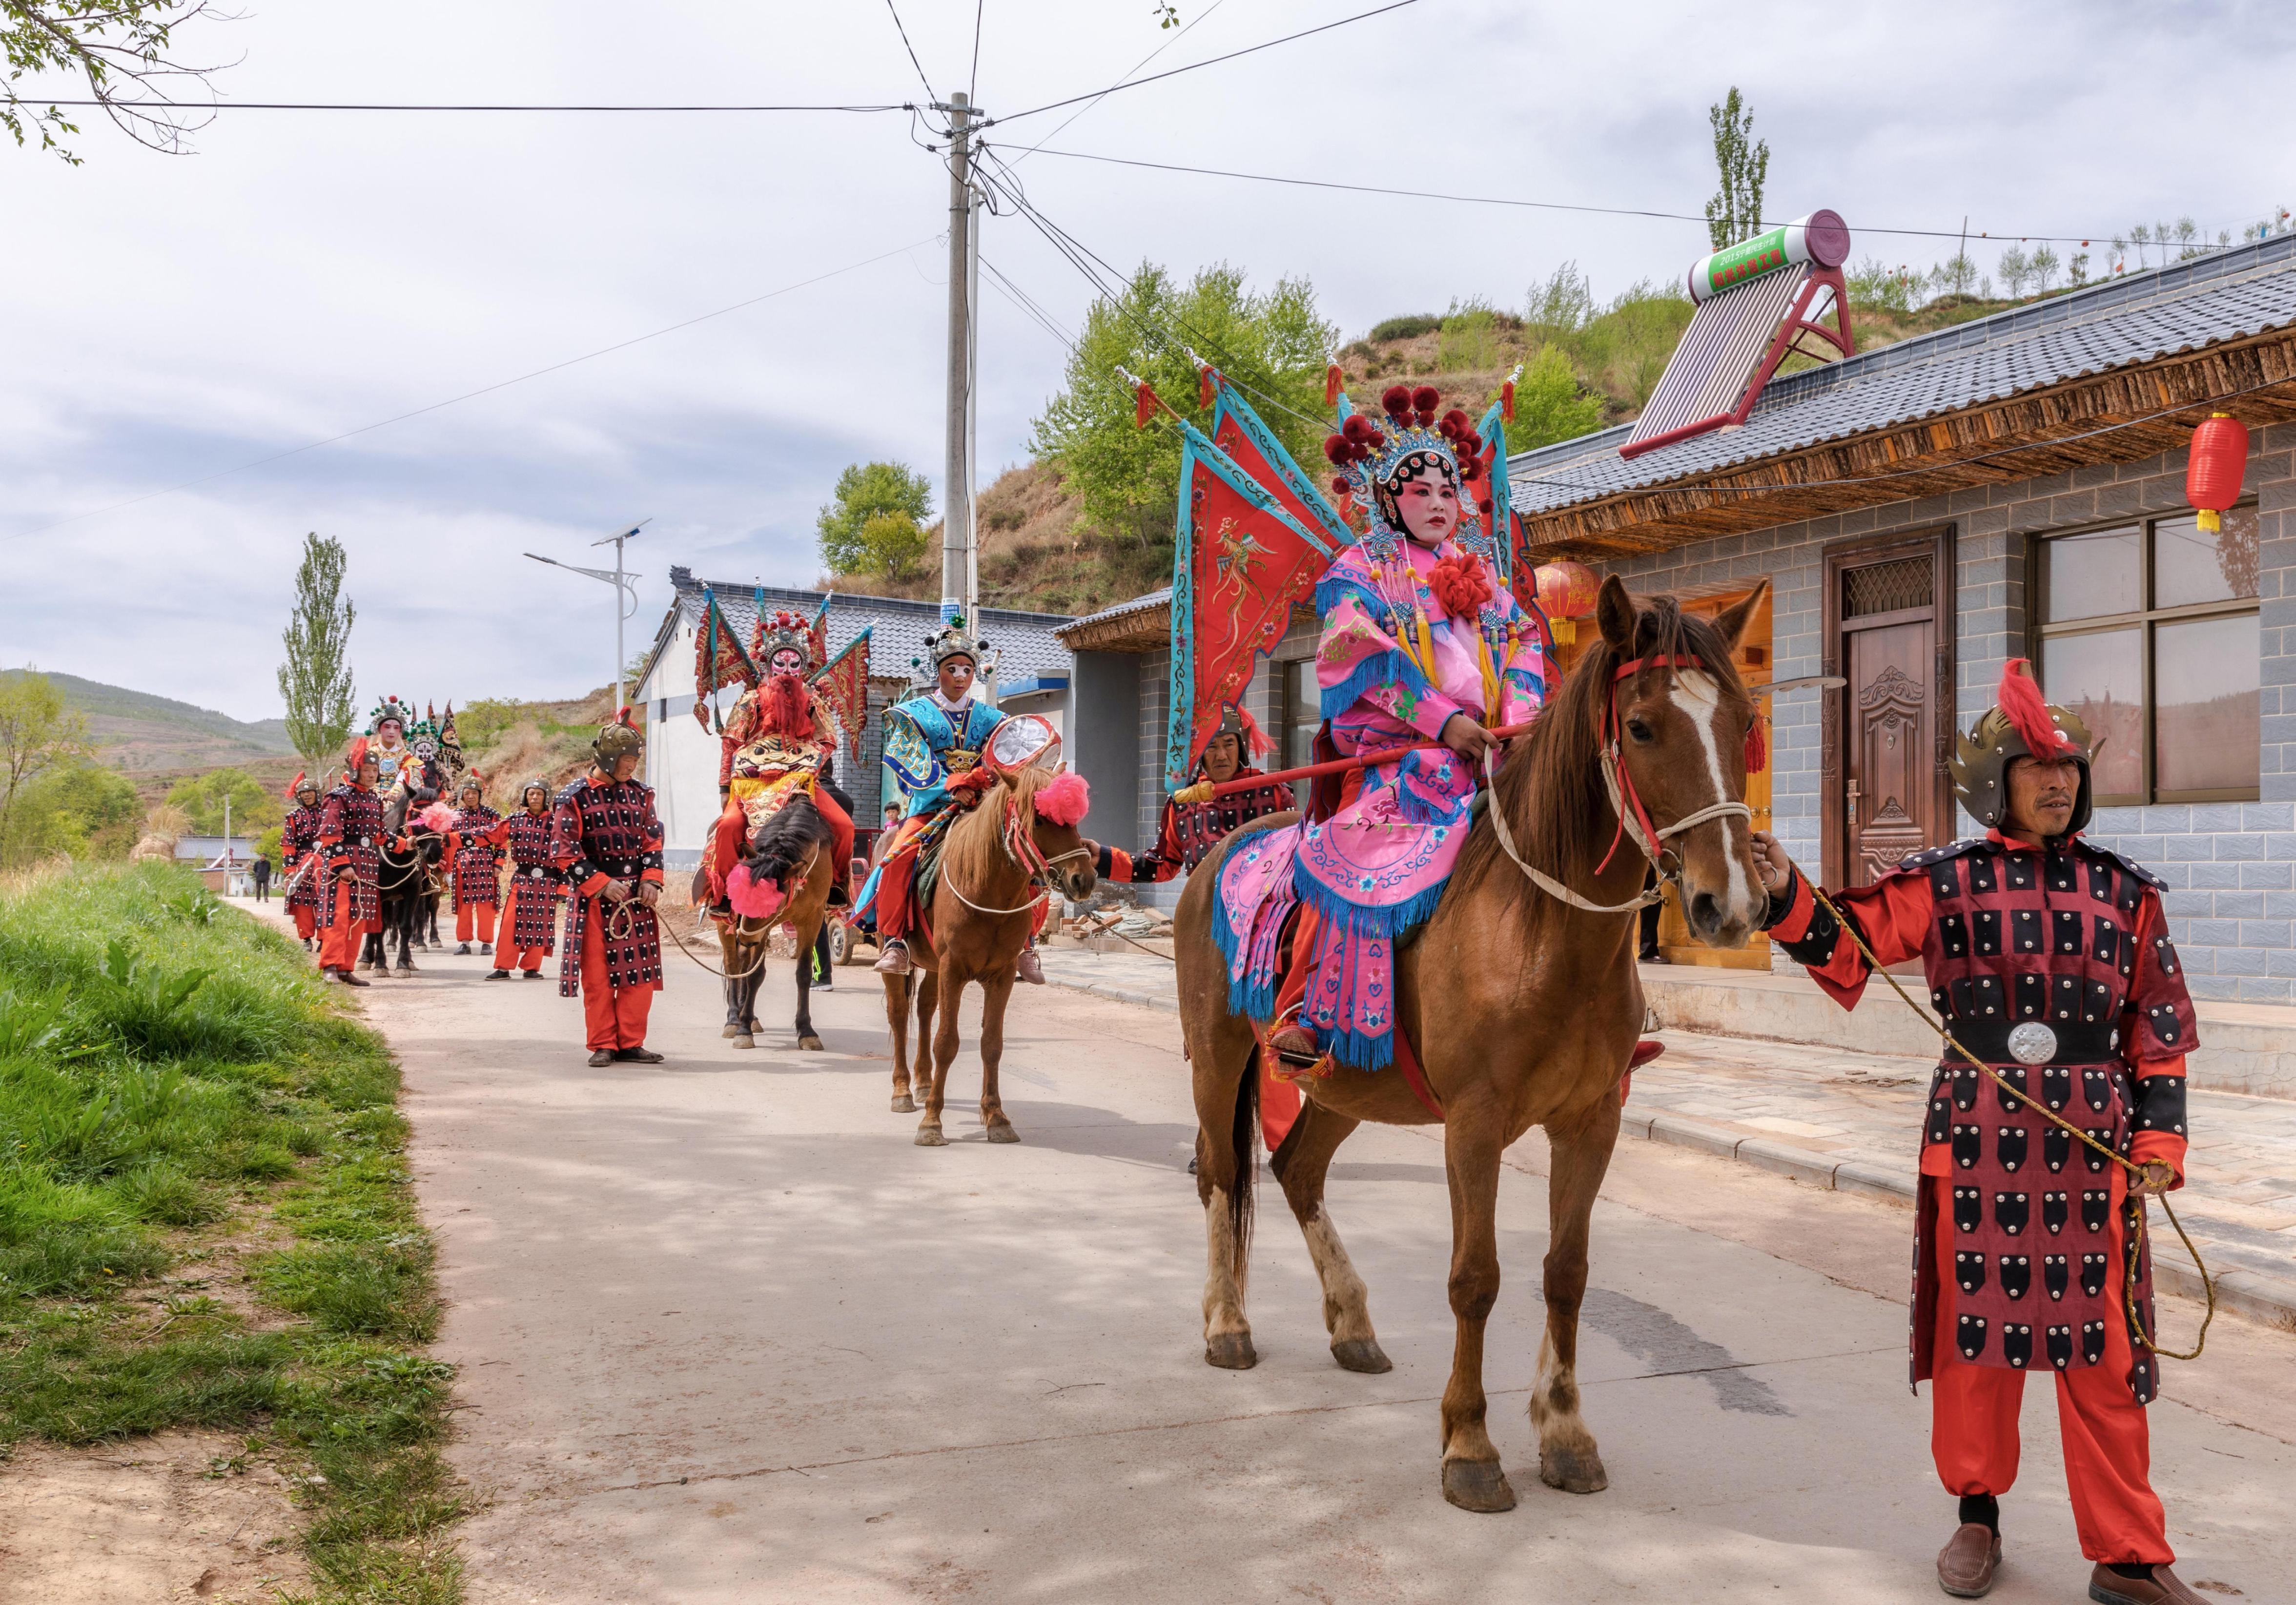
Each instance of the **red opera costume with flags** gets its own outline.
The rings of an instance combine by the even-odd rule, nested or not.
[[[826,605],[810,624],[788,610],[759,615],[750,644],[732,672],[751,676],[721,725],[720,786],[726,797],[705,861],[711,902],[722,902],[728,880],[758,824],[793,796],[804,796],[831,826],[835,880],[841,888],[849,874],[856,829],[847,811],[823,782],[832,771],[837,752],[866,714],[868,632],[865,631],[832,663],[824,665]],[[715,597],[705,597],[706,613],[716,617]],[[716,650],[704,641],[696,651],[709,655]],[[721,651],[714,652],[719,664],[730,661]],[[857,757],[858,733],[850,736]]]

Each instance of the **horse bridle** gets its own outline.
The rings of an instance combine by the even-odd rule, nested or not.
[[[1699,808],[1661,828],[1653,824],[1623,760],[1617,702],[1617,684],[1648,667],[1706,669],[1696,655],[1660,655],[1630,659],[1614,672],[1604,719],[1600,766],[1606,793],[1620,826],[1596,870],[1597,875],[1606,867],[1622,839],[1632,840],[1656,873],[1653,883],[1634,898],[1613,905],[1595,904],[1528,864],[1518,850],[1496,790],[1495,746],[1485,748],[1482,763],[1492,790],[1488,811],[1502,849],[1538,889],[1587,913],[1614,913],[1637,910],[1661,900],[1665,885],[1680,882],[1681,866],[1666,844],[1670,839],[1712,820],[1733,817],[1752,820],[1749,804],[1725,798]]]
[[[1047,856],[1035,843],[1032,833],[1022,825],[1019,795],[1007,792],[999,835],[1000,846],[1010,862],[1028,874],[1032,883],[1053,873],[1054,865],[1072,858],[1093,859],[1093,850],[1084,847]],[[1033,912],[1049,899],[1049,886],[1022,905],[1009,909],[991,909],[976,903],[965,895],[944,865],[941,879],[965,906],[986,915],[1003,916]]]

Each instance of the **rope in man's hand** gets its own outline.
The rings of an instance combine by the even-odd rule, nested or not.
[[[1946,1046],[1995,1083],[2003,1093],[2013,1097],[2074,1139],[2129,1173],[2129,1242],[2124,1277],[2124,1304],[2132,1333],[2147,1350],[2162,1358],[2189,1360],[2200,1357],[2217,1306],[2215,1283],[2197,1248],[2149,1171],[2157,1160],[2139,1165],[2062,1118],[2009,1081],[1992,1066],[1979,1059],[1955,1037],[1949,1027],[1910,995],[1895,976],[1879,962],[1857,925],[1846,916],[1821,888],[1788,858],[1788,876],[1798,874],[1808,884],[1816,902],[1828,912],[1849,938],[1873,973],[1882,976],[1902,1002],[1938,1034]],[[2193,1347],[2186,1352],[2161,1348],[2144,1327],[2135,1303],[2137,1273],[2148,1238],[2144,1199],[2155,1196],[2201,1276],[2205,1299],[2203,1317]],[[1758,869],[1770,867],[1768,859],[1758,856]],[[1767,878],[1763,881],[1766,892],[1773,890]]]

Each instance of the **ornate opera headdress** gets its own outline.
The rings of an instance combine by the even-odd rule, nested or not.
[[[406,725],[405,733],[408,747],[425,759],[438,756],[440,749],[439,730],[435,719],[435,711],[427,708],[425,717]]]
[[[936,671],[949,659],[961,656],[969,659],[978,671],[981,664],[981,655],[989,644],[985,639],[974,637],[968,630],[964,617],[961,613],[953,616],[942,628],[928,639],[927,651],[931,668]],[[922,667],[924,659],[913,659],[912,667]]]
[[[385,697],[371,714],[365,734],[372,735],[379,733],[380,725],[387,720],[396,720],[401,726],[403,734],[408,733],[416,723],[411,706],[400,702],[394,695]]]
[[[797,651],[803,663],[801,674],[809,675],[820,667],[816,659],[816,635],[809,622],[785,609],[769,616],[760,613],[751,639],[750,657],[759,670],[769,673],[773,655],[784,650]]]
[[[1431,469],[1443,474],[1460,494],[1461,519],[1457,536],[1464,537],[1478,520],[1475,481],[1483,475],[1483,440],[1464,411],[1454,407],[1438,416],[1440,394],[1432,385],[1413,389],[1398,384],[1389,388],[1381,397],[1384,417],[1349,412],[1324,444],[1324,454],[1337,471],[1331,484],[1335,495],[1358,503],[1367,514],[1364,542],[1377,556],[1391,556],[1406,537],[1396,497],[1404,485]]]
[[[2046,703],[2025,659],[2009,659],[1997,686],[1997,701],[1967,734],[1956,733],[1956,752],[1948,764],[1956,798],[1972,816],[1988,828],[2000,826],[2008,813],[2007,771],[2014,759],[2029,757],[2074,761],[2081,776],[2067,834],[2084,829],[2092,815],[2091,765],[2095,747],[2083,720],[2066,708]]]

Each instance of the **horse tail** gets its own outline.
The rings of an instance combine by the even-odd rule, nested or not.
[[[1256,1191],[1256,1144],[1259,1101],[1259,1076],[1256,1048],[1237,1090],[1230,1134],[1234,1183],[1227,1201],[1230,1221],[1237,1246],[1237,1267],[1240,1281],[1248,1266]]]

